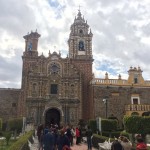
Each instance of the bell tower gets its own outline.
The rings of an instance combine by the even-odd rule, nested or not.
[[[38,50],[37,52],[38,46],[38,40],[40,36],[41,35],[36,32],[38,31],[33,32],[31,31],[30,35],[29,33],[23,37],[25,40],[25,53],[24,53],[27,57],[27,55],[31,55],[32,53],[32,56],[38,56]]]
[[[81,91],[82,97],[81,101],[82,105],[82,110],[81,114],[82,118],[80,119],[88,120],[93,118],[93,103],[91,97],[90,99],[91,93],[89,92],[91,92],[89,84],[92,79],[92,65],[93,61],[92,48],[92,39],[93,35],[90,28],[90,30],[89,31],[89,26],[86,22],[79,9],[77,16],[76,18],[75,16],[74,22],[71,26],[70,30],[71,30],[69,37],[68,43],[69,47],[69,58],[72,63],[79,71],[81,75],[82,79],[82,93]]]
[[[89,24],[88,26],[87,21],[84,20],[84,16],[83,18],[82,15],[80,11],[80,9],[77,15],[77,19],[75,16],[74,22],[71,26],[71,30],[68,42],[69,46],[69,58],[78,59],[78,58],[82,59],[80,58],[87,59],[92,58],[92,39],[93,35],[90,28],[90,32],[89,29]]]

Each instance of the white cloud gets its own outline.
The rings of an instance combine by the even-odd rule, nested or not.
[[[61,51],[63,58],[68,54],[68,46],[67,41],[69,37],[70,27],[74,20],[74,18],[80,5],[81,11],[91,28],[93,33],[93,55],[95,60],[93,66],[93,71],[96,77],[104,78],[107,71],[110,78],[117,78],[120,73],[123,78],[127,78],[128,74],[127,72],[130,66],[140,66],[143,71],[143,77],[146,79],[150,79],[150,69],[147,67],[150,62],[149,58],[150,44],[150,0],[134,0],[134,2],[129,0],[90,0],[85,1],[81,0],[26,0],[22,1],[18,0],[1,0],[0,11],[0,49],[1,51],[0,56],[1,60],[0,65],[0,87],[20,87],[22,63],[21,57],[24,50],[24,41],[23,36],[32,30],[34,31],[37,29],[39,34],[41,34],[39,41],[39,55],[43,52],[45,56],[48,56],[49,49],[52,53],[54,50],[54,46],[56,46],[56,51]]]

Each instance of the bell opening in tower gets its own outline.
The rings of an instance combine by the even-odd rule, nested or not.
[[[84,51],[84,42],[83,41],[79,41],[79,51]]]

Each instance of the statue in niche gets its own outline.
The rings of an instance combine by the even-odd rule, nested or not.
[[[70,116],[70,120],[73,121],[75,120],[74,115],[75,115],[73,110],[72,112],[71,110]]]

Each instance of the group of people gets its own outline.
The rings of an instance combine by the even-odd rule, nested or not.
[[[127,137],[123,136],[118,137],[120,138],[114,140],[111,146],[111,150],[131,150],[132,148],[132,144]],[[136,139],[137,144],[136,145],[136,150],[147,150],[147,146],[144,142],[143,138],[140,136],[139,135]]]
[[[73,144],[73,135],[74,131],[73,131],[74,129],[69,126],[59,128],[57,124],[53,124],[49,125],[45,125],[47,126],[39,125],[37,129],[37,133],[39,144],[39,150],[71,150],[70,146]]]
[[[82,140],[82,135],[80,126],[79,126],[74,129],[73,126],[70,126],[68,125],[64,127],[58,127],[58,125],[56,124],[51,124],[50,126],[46,125],[48,126],[39,125],[37,129],[37,133],[39,144],[39,150],[71,150],[71,148],[69,148],[75,144],[80,145],[80,144]],[[92,143],[91,141],[92,131],[88,126],[87,132],[86,130],[87,140],[88,150],[92,150]],[[76,139],[76,143],[73,143],[73,139],[75,138]]]

